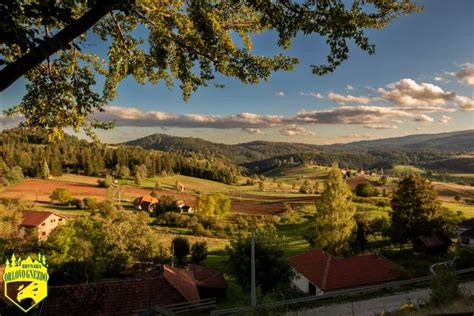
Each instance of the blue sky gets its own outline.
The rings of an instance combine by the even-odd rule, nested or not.
[[[111,103],[110,117],[117,119],[119,126],[113,130],[98,133],[104,142],[120,142],[154,133],[164,133],[181,136],[192,136],[220,142],[233,143],[260,139],[272,141],[288,141],[320,144],[397,136],[419,133],[433,133],[474,128],[473,94],[474,90],[474,0],[432,0],[419,2],[425,11],[401,17],[382,30],[367,32],[371,42],[376,45],[376,54],[371,56],[353,46],[349,59],[333,73],[322,77],[313,76],[309,65],[323,63],[328,50],[322,38],[299,36],[287,54],[299,57],[301,63],[291,72],[274,73],[269,81],[256,85],[246,85],[235,79],[218,77],[225,88],[200,88],[187,103],[183,101],[178,87],[168,91],[161,82],[157,86],[139,85],[129,78],[120,84],[118,97]],[[275,43],[275,34],[267,33],[254,38],[254,53],[267,55],[281,51]],[[25,81],[21,80],[0,95],[0,108],[5,109],[19,102],[24,92]],[[249,112],[256,115],[241,115]],[[97,47],[101,52],[105,47]]]

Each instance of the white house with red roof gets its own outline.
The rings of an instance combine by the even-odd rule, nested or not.
[[[289,261],[290,266],[296,271],[297,275],[292,282],[293,286],[300,291],[314,295],[321,295],[329,291],[337,290],[387,282],[397,279],[400,275],[400,271],[398,267],[390,261],[378,255],[373,254],[342,258],[335,257],[319,248],[314,248],[306,252],[290,258]]]

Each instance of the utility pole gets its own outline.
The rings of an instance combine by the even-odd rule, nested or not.
[[[255,279],[256,279],[255,272],[256,274],[255,267],[255,237],[253,232],[252,231],[251,240],[251,306],[256,306],[256,292]]]
[[[172,241],[172,258],[171,258],[172,260],[171,264],[173,268],[174,266],[174,244]]]

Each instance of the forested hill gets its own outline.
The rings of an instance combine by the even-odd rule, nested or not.
[[[474,152],[474,130],[465,130],[467,131],[462,131],[446,133],[412,135],[400,137],[366,141],[362,141],[341,145],[341,147],[348,148],[383,149],[394,149],[417,150],[436,150],[454,152]]]
[[[366,141],[362,141],[345,144],[323,145],[316,145],[296,143],[257,141],[232,145],[211,142],[198,138],[178,137],[162,134],[155,134],[125,143],[127,145],[139,146],[148,149],[156,149],[164,151],[191,152],[227,157],[237,163],[245,163],[262,160],[289,154],[331,152],[345,150],[375,150],[420,151],[440,151],[453,153],[462,152],[474,152],[474,130],[468,130],[459,132],[432,134],[413,135],[401,137]]]
[[[283,163],[291,161],[297,163],[312,162],[326,165],[337,162],[344,167],[369,169],[376,168],[389,168],[398,164],[414,164],[437,170],[448,170],[462,172],[470,172],[474,170],[474,159],[471,155],[462,159],[458,159],[460,153],[466,154],[474,152],[474,130],[449,133],[417,135],[344,144],[324,145],[316,145],[296,143],[257,141],[232,145],[216,143],[197,138],[176,137],[162,134],[155,134],[129,142],[124,144],[164,151],[201,154],[207,157],[219,157],[231,162],[242,165],[256,172],[273,168]]]

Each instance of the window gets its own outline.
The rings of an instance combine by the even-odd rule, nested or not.
[[[44,221],[41,225],[41,226],[45,226],[46,224]]]
[[[46,232],[42,232],[41,234],[42,236],[46,236]]]

